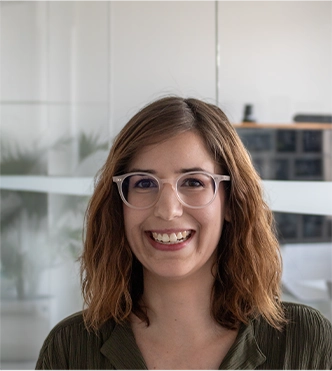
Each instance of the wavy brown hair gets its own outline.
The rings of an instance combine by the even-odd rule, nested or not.
[[[230,222],[225,221],[221,237],[217,248],[218,255],[215,265],[215,279],[211,297],[211,312],[216,321],[227,328],[235,328],[240,322],[245,323],[261,314],[274,328],[281,329],[284,319],[280,298],[281,260],[278,242],[276,238],[272,213],[264,201],[262,193],[261,181],[254,168],[248,154],[235,130],[221,109],[214,105],[192,98],[186,99],[172,96],[160,99],[150,104],[137,113],[125,126],[116,138],[104,165],[96,176],[95,189],[88,206],[85,219],[85,232],[84,249],[81,259],[81,275],[83,295],[86,307],[84,311],[85,322],[88,328],[96,330],[110,318],[121,323],[133,312],[148,324],[148,318],[140,300],[144,289],[142,265],[133,254],[127,241],[125,233],[122,202],[112,176],[128,172],[128,166],[139,150],[144,146],[162,141],[185,131],[193,131],[201,137],[215,160],[223,168],[223,173],[232,176],[226,188],[226,194],[230,217]]]

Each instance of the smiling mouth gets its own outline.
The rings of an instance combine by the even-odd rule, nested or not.
[[[164,234],[153,232],[150,234],[152,239],[159,243],[166,244],[175,244],[183,242],[187,240],[191,236],[192,232],[188,230],[189,231],[185,231],[176,233],[166,234],[168,233],[162,233]]]

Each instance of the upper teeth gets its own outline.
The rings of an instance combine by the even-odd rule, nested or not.
[[[167,243],[171,243],[178,242],[184,239],[190,235],[190,231],[185,231],[181,232],[168,234],[164,233],[162,234],[154,232],[152,234],[153,238],[158,241],[160,242]]]

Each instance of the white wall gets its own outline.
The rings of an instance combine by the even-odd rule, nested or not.
[[[161,95],[173,93],[181,95],[191,95],[210,100],[215,103],[215,24],[214,2],[180,2],[145,2],[111,2],[111,11],[111,122],[115,133],[143,105]]]
[[[218,19],[219,23],[220,58],[220,83],[219,103],[230,115],[233,122],[241,122],[243,115],[243,108],[246,103],[253,103],[257,122],[270,123],[290,123],[296,113],[326,114],[332,114],[332,3],[319,1],[223,1],[219,3]]]
[[[17,141],[28,146],[33,142],[40,133],[45,124],[47,113],[44,107],[35,103],[46,99],[47,83],[47,65],[45,61],[45,54],[46,42],[44,30],[46,25],[45,7],[43,4],[15,2],[1,2],[0,25],[1,51],[1,82],[0,86],[1,102],[1,135],[7,139],[15,137]]]
[[[154,2],[128,1],[98,2],[43,2],[1,2],[1,102],[11,101],[10,105],[2,104],[1,117],[3,135],[28,143],[35,139],[76,133],[78,129],[95,130],[112,138],[132,114],[144,104],[160,95],[171,93],[196,96],[214,102],[216,98],[216,74],[215,1]],[[242,120],[244,103],[253,103],[257,120],[261,122],[291,122],[294,115],[299,112],[332,114],[332,2],[289,2],[219,1],[218,6],[218,35],[220,55],[219,78],[219,103],[234,123]]]

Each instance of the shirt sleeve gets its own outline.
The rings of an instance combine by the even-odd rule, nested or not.
[[[301,305],[294,305],[291,312],[290,321],[290,326],[293,336],[289,334],[292,339],[290,349],[289,359],[296,360],[296,354],[301,360],[301,367],[305,367],[307,369],[317,369],[321,370],[332,369],[332,325],[320,312],[315,309]],[[299,365],[296,362],[291,365],[293,368]]]
[[[41,349],[39,357],[36,364],[36,370],[40,370],[69,369],[68,364],[68,338],[66,333],[66,329],[55,332],[51,332],[45,341]]]

